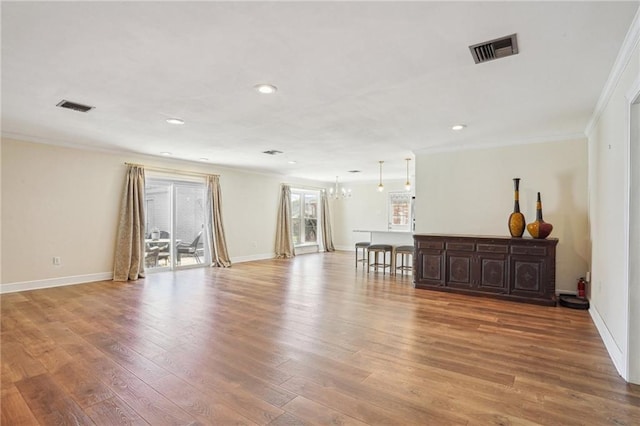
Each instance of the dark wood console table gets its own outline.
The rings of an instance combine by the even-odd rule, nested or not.
[[[555,256],[558,240],[554,238],[542,239],[478,236],[416,234],[414,238],[415,253],[414,260],[414,284],[416,288],[435,290],[498,298],[550,306],[556,306],[555,283]]]

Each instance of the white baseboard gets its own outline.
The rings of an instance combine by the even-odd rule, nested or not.
[[[55,287],[80,284],[98,281],[113,280],[113,272],[104,272],[102,273],[98,273],[83,275],[63,277],[40,280],[9,283],[0,285],[0,294],[10,293],[24,291]]]
[[[625,357],[622,351],[617,344],[600,315],[595,307],[591,306],[589,312],[599,333],[608,352],[618,372],[624,380],[628,381]]]
[[[263,260],[271,259],[275,258],[275,253],[269,253],[265,254],[261,254],[245,256],[233,257],[230,259],[232,263],[240,263],[252,261]]]
[[[349,251],[353,252],[355,251],[355,247],[353,246],[335,246],[334,248],[339,251]]]

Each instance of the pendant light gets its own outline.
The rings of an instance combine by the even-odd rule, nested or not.
[[[406,179],[405,188],[407,191],[411,191],[411,184],[409,178],[409,163],[411,160],[411,158],[407,158],[405,159],[407,164],[406,167],[407,171],[406,172]]]
[[[382,166],[384,162],[385,161],[379,161],[380,174],[380,178],[379,183],[377,188],[379,192],[382,192],[384,190],[384,186],[382,182]]]

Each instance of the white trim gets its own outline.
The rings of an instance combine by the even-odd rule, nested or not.
[[[572,133],[568,134],[549,136],[529,138],[516,141],[509,141],[485,143],[481,142],[451,146],[441,145],[414,150],[414,155],[439,153],[489,149],[507,147],[554,142],[561,141],[586,139],[586,135],[583,133]]]
[[[626,108],[626,141],[625,139],[627,159],[625,184],[626,184],[625,198],[624,221],[623,225],[625,230],[624,233],[625,244],[624,249],[624,273],[627,293],[625,310],[627,322],[626,327],[627,350],[624,358],[626,375],[623,376],[626,381],[630,381],[631,357],[632,356],[630,343],[632,338],[631,334],[635,329],[631,323],[632,314],[631,309],[631,297],[632,295],[630,269],[630,247],[631,242],[630,231],[630,221],[632,189],[631,186],[631,170],[632,166],[631,143],[632,108],[636,99],[640,96],[640,77],[638,76],[625,95],[627,103]]]
[[[40,280],[29,281],[10,283],[0,285],[0,294],[10,293],[24,291],[71,285],[82,284],[99,281],[109,281],[113,279],[113,272],[101,272],[103,273],[98,273],[83,275],[63,277]]]
[[[276,257],[275,253],[267,253],[265,254],[260,254],[245,256],[233,257],[230,259],[233,266],[233,263],[240,263],[254,261],[272,259]]]
[[[620,49],[618,55],[596,105],[593,113],[585,129],[585,134],[589,136],[596,126],[614,91],[624,71],[632,57],[633,52],[640,39],[640,9],[638,9],[631,24]]]
[[[624,379],[628,382],[629,360],[630,314],[630,276],[629,270],[630,266],[630,237],[629,233],[630,229],[630,224],[629,220],[631,205],[631,181],[631,144],[630,146],[631,130],[630,126],[631,120],[631,104],[627,102],[625,114],[626,133],[624,141],[626,154],[626,162],[624,169],[623,192],[624,196],[623,215],[623,242],[624,242],[622,259],[623,267],[623,284],[625,297],[623,306],[621,306],[625,316],[625,345],[626,350],[622,353],[623,357],[622,361],[624,365],[623,370],[625,374],[620,373]]]
[[[606,324],[597,311],[593,306],[588,310],[608,352],[619,374],[626,380],[627,374],[625,357],[622,351],[615,342],[615,340],[607,328]]]
[[[336,251],[344,251],[355,252],[355,246],[336,246],[334,247]]]
[[[637,78],[628,91],[625,96],[629,103],[629,108],[630,106],[635,104],[635,100],[639,97],[640,97],[640,77],[637,77]],[[640,99],[638,99],[638,102],[640,102]]]

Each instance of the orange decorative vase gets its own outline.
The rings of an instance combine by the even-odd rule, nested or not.
[[[514,208],[513,212],[509,217],[508,224],[510,233],[512,237],[522,237],[525,227],[526,222],[524,216],[520,211],[519,200],[519,178],[514,178]]]
[[[532,237],[538,239],[544,239],[548,237],[552,231],[554,225],[544,222],[543,219],[540,192],[537,193],[536,217],[536,221],[531,223],[527,225],[527,230]]]

